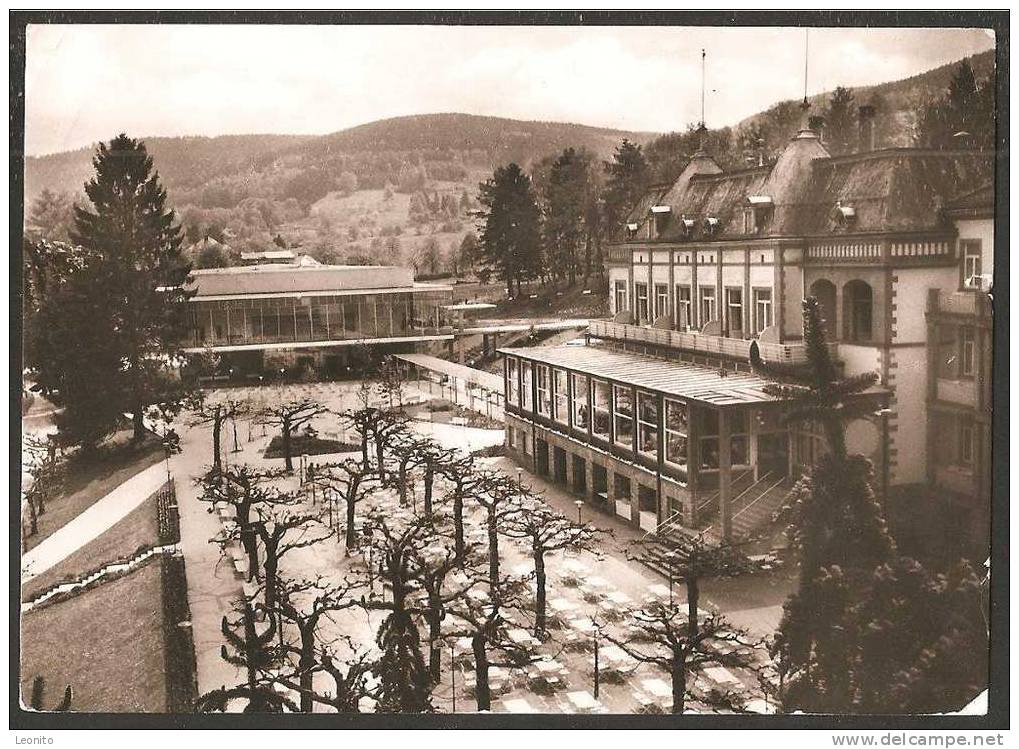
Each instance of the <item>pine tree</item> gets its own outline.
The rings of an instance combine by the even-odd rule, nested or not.
[[[982,82],[978,82],[969,60],[963,60],[956,69],[947,91],[943,96],[922,106],[917,114],[917,125],[916,140],[920,146],[939,149],[969,148],[992,149],[995,144],[995,111],[994,78],[991,74]]]
[[[540,272],[541,250],[540,214],[529,178],[515,162],[507,166],[497,168],[491,179],[480,185],[480,202],[485,212],[485,225],[480,238],[484,260],[495,269],[498,277],[506,283],[508,294],[513,295],[514,283],[518,294],[521,281],[536,277]]]
[[[575,282],[581,266],[579,254],[588,234],[586,228],[591,191],[589,181],[591,158],[589,153],[571,148],[567,148],[553,160],[548,170],[547,179],[543,180],[542,201],[544,209],[544,219],[542,223],[544,243],[547,254],[546,265],[556,279],[566,277],[572,286]],[[589,268],[590,262],[585,263],[585,276]]]
[[[66,192],[54,192],[48,189],[43,189],[31,206],[26,224],[28,229],[33,233],[43,238],[55,241],[66,242],[70,239],[70,233],[73,227],[74,216],[72,200]]]
[[[851,152],[856,138],[856,119],[853,105],[854,101],[852,90],[839,85],[833,92],[824,113],[825,119],[825,128],[827,132],[826,145],[830,153],[837,155]]]
[[[124,363],[124,410],[132,412],[135,439],[144,438],[144,413],[149,406],[174,407],[182,396],[168,372],[168,363],[179,357],[185,324],[186,296],[181,289],[189,270],[181,255],[182,234],[172,210],[165,210],[166,195],[144,144],[121,134],[108,144],[100,144],[93,162],[97,175],[84,186],[95,212],[76,206],[74,241],[95,255],[89,286],[82,290],[101,299],[107,313],[96,323],[110,326],[111,343],[120,353]]]
[[[647,188],[650,180],[649,168],[641,146],[624,139],[613,155],[613,160],[604,164],[607,179],[603,192],[603,203],[604,221],[610,236],[619,232],[628,211],[638,200]]]
[[[829,449],[793,490],[784,512],[792,527],[791,545],[800,562],[799,587],[787,602],[774,649],[788,689],[785,706],[827,710],[845,708],[852,699],[849,680],[851,653],[851,601],[876,566],[893,558],[895,548],[872,488],[873,471],[869,461],[858,455],[848,456],[845,439],[845,424],[872,411],[874,407],[861,393],[877,381],[873,372],[846,378],[840,377],[831,357],[817,299],[809,298],[803,303],[803,327],[807,358],[806,366],[769,365],[762,362],[756,342],[751,346],[750,361],[755,371],[786,381],[765,387],[768,393],[788,400],[787,424],[820,424]]]

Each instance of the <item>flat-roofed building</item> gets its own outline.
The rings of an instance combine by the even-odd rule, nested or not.
[[[412,270],[393,266],[345,266],[310,264],[262,264],[247,266],[193,271],[188,286],[190,292],[186,350],[192,352],[212,351],[226,358],[245,372],[296,364],[307,364],[338,373],[349,364],[352,348],[359,344],[370,344],[382,351],[410,351],[431,341],[452,341],[452,329],[446,325],[443,307],[452,301],[452,287],[414,282]]]

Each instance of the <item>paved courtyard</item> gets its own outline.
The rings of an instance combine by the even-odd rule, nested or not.
[[[533,643],[544,660],[522,669],[493,668],[494,710],[516,712],[624,712],[667,710],[671,692],[668,675],[651,666],[639,664],[605,639],[599,639],[599,660],[603,671],[597,703],[593,701],[594,617],[618,637],[623,637],[627,610],[651,599],[669,600],[669,586],[659,575],[626,558],[623,547],[640,534],[614,518],[584,507],[583,520],[613,534],[598,543],[598,554],[549,554],[549,611],[556,627],[547,643]],[[211,461],[210,427],[179,427],[183,452],[171,459],[170,467],[177,480],[182,528],[182,548],[186,558],[200,692],[239,682],[241,674],[220,658],[222,616],[232,614],[232,603],[243,594],[242,578],[211,540],[222,531],[222,519],[201,501],[192,478],[201,474]],[[760,639],[773,631],[791,583],[785,572],[703,583],[702,607],[724,611],[734,626],[748,629],[750,639]],[[250,398],[256,403],[307,396],[337,412],[357,407],[357,383],[318,383],[216,391],[213,397]],[[444,652],[443,680],[434,693],[434,704],[444,711],[456,711],[474,710],[469,645],[456,639]],[[292,552],[282,561],[286,574],[339,579],[359,557],[346,557],[338,529],[336,538]],[[282,466],[282,460],[261,457],[274,433],[242,421],[237,424],[238,449],[235,453],[231,424],[224,427],[224,456],[228,464],[243,462],[261,468]],[[354,608],[337,614],[322,627],[325,640],[350,637],[358,650],[375,648],[375,632],[384,614]],[[502,443],[502,431],[412,420],[411,428],[437,438],[444,446],[468,450]],[[752,699],[758,683],[751,672],[707,669],[695,678],[690,710],[707,710],[696,699],[713,689],[739,688]],[[501,537],[502,568],[526,579],[534,574],[529,552],[521,541]],[[545,501],[569,517],[577,515],[573,496],[525,473],[524,483],[542,491]],[[374,507],[395,515],[403,512],[393,491],[379,489],[357,511],[362,519]],[[313,425],[321,435],[354,442],[332,413],[317,418]],[[468,502],[466,518],[469,537],[484,541],[483,508]],[[531,621],[518,614],[512,637],[531,643]],[[484,463],[515,478],[519,470],[509,459],[484,459]],[[280,481],[287,488],[298,489],[297,476]],[[671,593],[678,601],[686,593],[678,582]],[[437,478],[435,497],[441,498],[445,488]],[[342,456],[314,456],[318,464]]]

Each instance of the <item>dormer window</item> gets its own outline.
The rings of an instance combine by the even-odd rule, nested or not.
[[[659,237],[666,227],[671,214],[671,207],[666,205],[655,205],[650,208],[651,219],[649,225],[651,238],[655,238]]]
[[[855,222],[856,218],[855,207],[837,202],[835,207],[834,214],[836,222],[842,226],[848,226]]]
[[[715,235],[719,229],[720,225],[719,219],[713,216],[709,216],[704,219],[704,231],[706,235],[711,236]]]
[[[749,234],[757,233],[764,225],[768,216],[773,209],[774,205],[771,197],[764,195],[755,195],[747,197],[747,206],[744,210],[744,233]]]
[[[638,223],[631,222],[625,224],[626,238],[629,239],[635,239],[636,237],[639,226]]]
[[[686,238],[690,238],[694,235],[695,221],[687,217],[683,217],[681,221],[681,225],[684,237]]]

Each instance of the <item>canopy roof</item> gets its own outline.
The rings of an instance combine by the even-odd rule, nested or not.
[[[395,358],[405,361],[419,367],[441,374],[484,388],[492,392],[503,393],[503,380],[500,376],[464,365],[437,358],[430,355],[415,353],[407,353],[405,354],[394,354]]]
[[[749,373],[727,372],[723,375],[719,369],[589,345],[584,347],[566,346],[498,349],[501,353],[595,377],[679,397],[711,406],[727,406],[778,402],[782,400],[763,391],[771,380]],[[875,388],[867,392],[877,394],[885,391]]]

